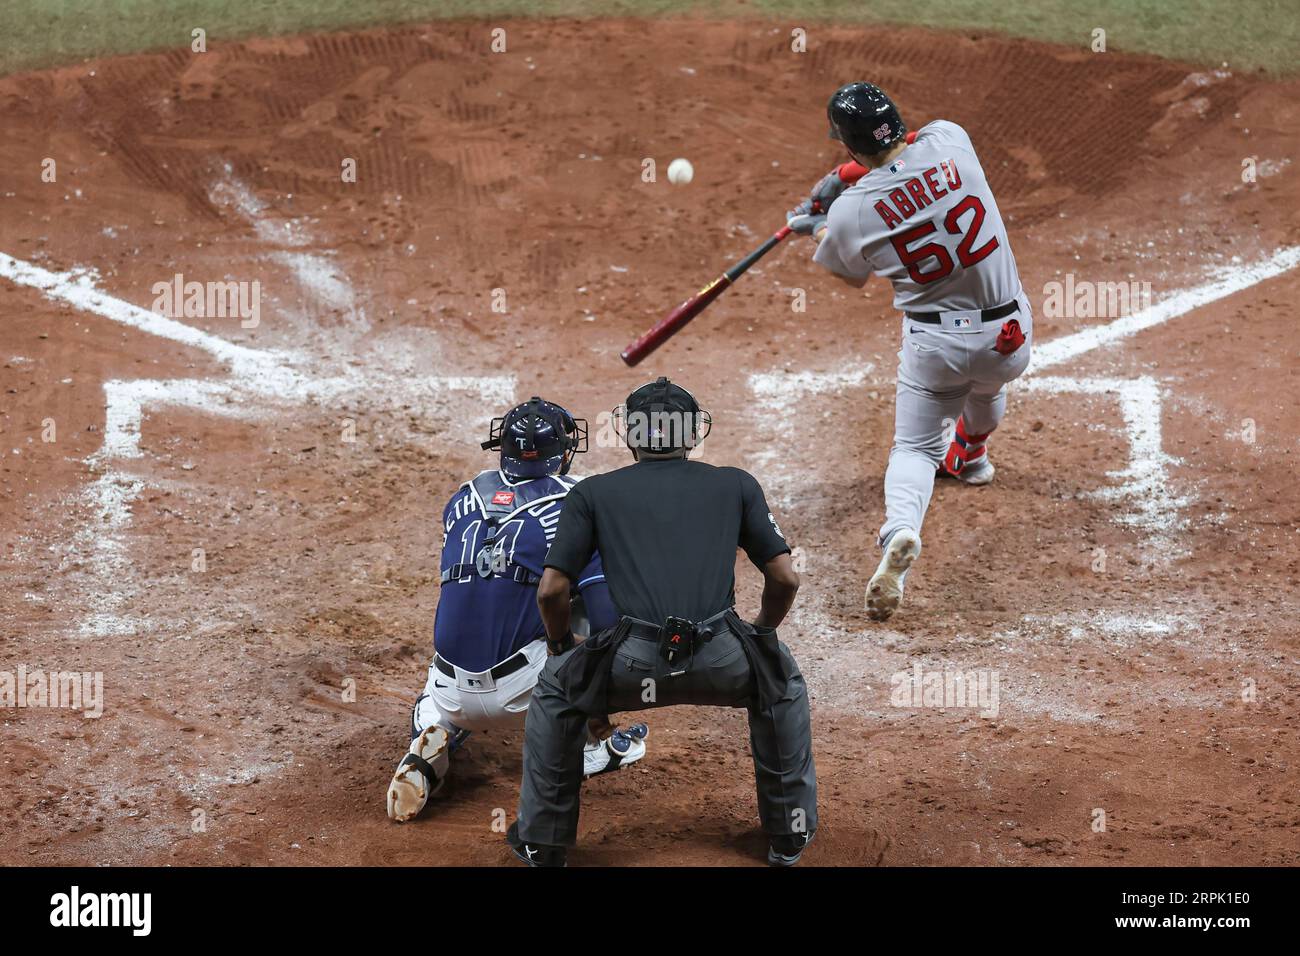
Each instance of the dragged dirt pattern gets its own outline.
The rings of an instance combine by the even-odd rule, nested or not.
[[[136,56],[0,81],[3,252],[54,270],[92,266],[105,292],[147,308],[155,281],[260,280],[264,317],[255,331],[226,318],[185,320],[250,347],[294,351],[310,367],[359,371],[376,385],[334,401],[280,405],[250,419],[172,404],[145,408],[139,458],[87,465],[103,437],[105,380],[226,376],[209,355],[67,308],[0,279],[0,657],[3,667],[103,671],[108,702],[99,721],[52,710],[4,710],[0,863],[504,863],[498,823],[515,813],[521,734],[476,735],[456,761],[450,792],[414,825],[390,825],[382,801],[430,650],[441,506],[457,483],[489,464],[476,445],[503,404],[466,387],[410,399],[429,376],[517,375],[516,399],[540,392],[593,419],[647,377],[667,373],[692,387],[716,417],[705,460],[753,468],[807,563],[799,608],[785,629],[812,687],[823,826],[809,864],[1297,863],[1297,578],[1295,274],[1285,275],[1052,372],[1160,381],[1168,484],[1182,497],[1175,558],[1150,554],[1151,530],[1122,522],[1130,503],[1100,498],[1130,454],[1117,404],[1103,395],[1018,395],[992,446],[999,474],[991,488],[939,487],[903,611],[884,628],[861,613],[891,432],[897,321],[881,284],[848,293],[813,267],[803,242],[781,248],[640,371],[623,369],[616,352],[636,333],[766,235],[810,183],[841,156],[826,138],[821,104],[841,81],[869,77],[893,92],[914,127],[943,116],[969,128],[1000,199],[1032,301],[1059,278],[1151,281],[1155,297],[1296,242],[1298,89],[1146,59],[919,31],[831,28],[796,56],[780,23],[513,23],[508,54],[490,54],[488,28],[476,22],[218,46],[209,53]],[[577,864],[747,864],[761,859],[743,714],[675,709],[654,714],[648,759],[587,786]],[[891,705],[891,676],[914,666],[999,672],[1000,714]],[[859,375],[839,390],[798,392],[801,372]],[[669,187],[661,172],[680,154],[698,171],[690,187]],[[750,374],[791,375],[775,399],[754,395]],[[1042,341],[1100,320],[1038,318]],[[596,447],[582,470],[615,468],[626,454]],[[742,567],[741,610],[756,610],[757,575]],[[1243,185],[1241,157],[1256,156],[1267,175]],[[40,182],[42,158],[58,159],[58,182]],[[45,417],[60,423],[57,442],[40,441]],[[660,181],[642,182],[643,159],[656,159]],[[807,313],[790,311],[793,290],[807,290]]]

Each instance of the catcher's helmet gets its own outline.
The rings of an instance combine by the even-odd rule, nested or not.
[[[631,393],[624,404],[614,412],[616,421],[621,419],[624,429],[623,438],[630,449],[660,453],[696,447],[711,431],[711,415],[701,408],[692,394],[684,388],[671,382],[667,377],[660,377],[656,381],[642,386]]]
[[[854,153],[864,155],[882,152],[904,137],[907,131],[896,106],[889,96],[873,84],[862,82],[854,82],[841,87],[829,99],[827,111],[830,127],[830,138],[841,141]]]
[[[575,418],[562,407],[535,396],[527,402],[513,408],[503,417],[493,419],[488,440],[481,443],[483,449],[500,449],[500,469],[510,479],[529,479],[568,473],[575,454],[587,451],[587,425],[585,420]]]

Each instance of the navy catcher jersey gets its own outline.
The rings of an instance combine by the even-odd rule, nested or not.
[[[482,673],[531,642],[546,636],[536,601],[536,587],[569,490],[579,481],[576,477],[554,476],[512,483],[498,471],[487,471],[462,485],[443,510],[444,537],[441,560],[442,587],[435,618],[434,641],[437,654],[462,669]],[[574,584],[584,599],[593,634],[618,622],[608,595],[599,555],[594,555]]]

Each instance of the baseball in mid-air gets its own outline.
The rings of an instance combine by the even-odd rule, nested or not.
[[[691,162],[684,158],[676,158],[670,162],[667,172],[668,181],[675,185],[685,185],[692,181],[694,172]]]

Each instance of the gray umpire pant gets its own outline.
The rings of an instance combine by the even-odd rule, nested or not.
[[[761,827],[770,836],[813,832],[817,824],[815,767],[813,759],[809,705],[805,682],[784,643],[779,647],[792,675],[785,695],[764,711],[758,708],[750,665],[739,638],[731,632],[720,633],[696,652],[688,674],[654,680],[658,659],[657,642],[630,635],[614,652],[608,690],[608,705],[610,714],[685,704],[747,708]],[[518,813],[519,836],[524,842],[567,847],[576,842],[588,715],[575,709],[555,676],[566,655],[551,658],[539,677],[526,716],[522,785]]]

